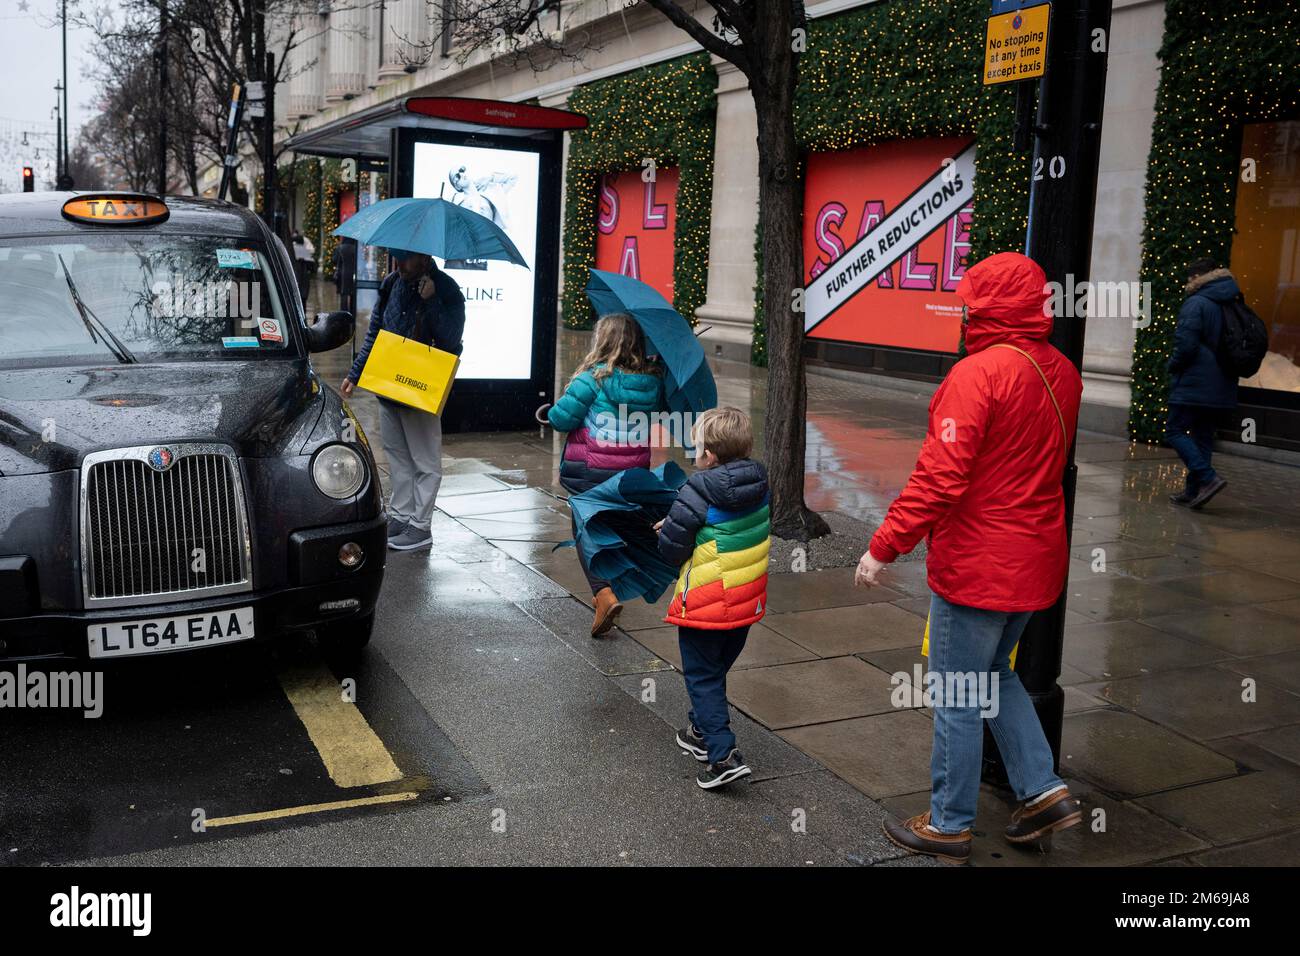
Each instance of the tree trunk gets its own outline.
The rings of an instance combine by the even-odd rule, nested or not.
[[[793,291],[802,287],[802,193],[792,109],[798,70],[791,41],[790,5],[782,2],[769,25],[758,37],[759,57],[750,85],[757,115],[759,170],[759,199],[762,230],[764,309],[767,326],[769,364],[764,439],[771,494],[772,533],[785,539],[807,541],[830,531],[825,521],[805,505],[804,496],[807,391],[802,355],[804,334],[803,313],[794,310]]]

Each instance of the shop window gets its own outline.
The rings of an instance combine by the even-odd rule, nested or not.
[[[1240,383],[1247,386],[1300,393],[1300,121],[1249,123],[1244,127],[1235,214],[1235,229],[1230,266],[1248,304],[1259,314],[1269,328],[1269,351],[1258,374]]]

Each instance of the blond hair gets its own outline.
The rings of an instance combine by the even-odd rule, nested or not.
[[[729,405],[707,410],[698,417],[692,429],[692,441],[703,449],[712,452],[722,464],[749,457],[753,448],[753,435],[750,417],[740,409]]]
[[[635,373],[657,373],[659,368],[647,357],[644,335],[638,323],[627,313],[612,313],[600,318],[595,327],[591,349],[579,364],[570,382],[586,371],[591,371],[598,381],[606,377],[615,369]]]

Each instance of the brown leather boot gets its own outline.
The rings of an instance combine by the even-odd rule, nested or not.
[[[1032,806],[1022,802],[1013,812],[1010,825],[1005,830],[1006,840],[1017,844],[1033,842],[1049,836],[1053,833],[1073,826],[1081,821],[1082,811],[1077,801],[1072,798],[1067,789],[1062,789]]]
[[[597,638],[602,636],[615,626],[616,620],[623,607],[609,587],[601,589],[594,597],[595,613],[590,636]]]
[[[930,855],[946,863],[959,865],[969,862],[972,836],[969,828],[958,834],[946,834],[927,829],[930,822],[930,811],[900,822],[888,817],[883,824],[883,829],[887,837],[896,845],[915,854]]]

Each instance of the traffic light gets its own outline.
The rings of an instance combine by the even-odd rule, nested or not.
[[[34,192],[34,169],[30,166],[24,166],[22,169],[22,192]]]

